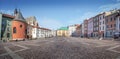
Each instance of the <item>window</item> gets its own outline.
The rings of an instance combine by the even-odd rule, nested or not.
[[[112,35],[112,32],[110,32],[110,35]]]
[[[25,34],[27,34],[27,29],[25,29]]]
[[[103,29],[104,31],[104,27],[103,25]]]
[[[8,26],[7,31],[10,31],[10,28]]]
[[[10,33],[7,33],[7,38],[11,37],[10,36]]]
[[[10,26],[11,25],[8,21],[7,25]]]
[[[107,28],[109,28],[109,25],[107,25]]]
[[[108,19],[106,19],[106,23],[108,23]]]
[[[112,29],[112,24],[111,27]]]
[[[101,21],[101,16],[100,19]]]
[[[103,18],[104,20],[104,16],[103,14]]]
[[[112,17],[111,20],[112,22]]]
[[[115,20],[116,20],[115,16],[114,19]]]
[[[120,28],[120,23],[119,25],[119,30]]]
[[[20,25],[20,28],[22,28],[22,25]]]
[[[14,33],[18,32],[16,31],[16,27],[13,27],[13,33]]]
[[[114,27],[116,27],[116,24],[114,24]]]
[[[100,24],[101,26],[101,21]]]
[[[104,25],[104,20],[103,23]]]

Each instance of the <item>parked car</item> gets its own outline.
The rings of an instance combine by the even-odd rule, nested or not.
[[[120,39],[120,32],[115,32],[113,37],[115,38],[113,39]]]

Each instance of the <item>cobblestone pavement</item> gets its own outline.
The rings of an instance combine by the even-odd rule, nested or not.
[[[0,43],[0,59],[120,59],[120,41],[103,40],[97,40],[81,38],[69,37],[54,37],[52,38],[48,38],[35,40],[31,40],[15,42]]]

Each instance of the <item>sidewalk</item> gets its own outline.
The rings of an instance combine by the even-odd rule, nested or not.
[[[120,39],[108,38],[103,38],[93,37],[85,38],[85,37],[82,39],[88,39],[99,40],[115,40],[120,41]]]

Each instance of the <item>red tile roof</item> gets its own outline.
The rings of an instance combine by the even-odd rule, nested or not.
[[[2,14],[3,17],[14,18],[16,17],[8,14]]]
[[[51,31],[51,30],[46,28],[35,26],[28,24],[28,26],[32,26],[33,28],[44,29],[42,30],[47,30]]]

